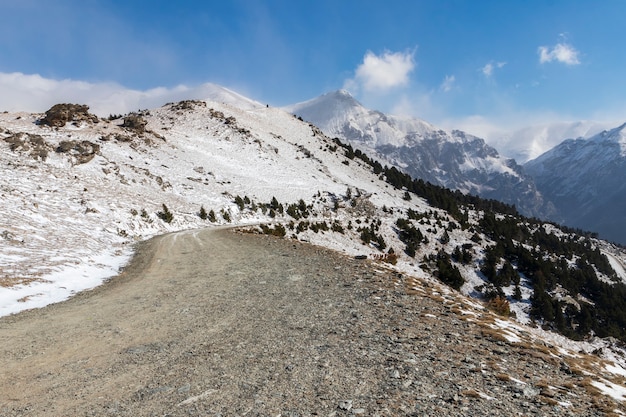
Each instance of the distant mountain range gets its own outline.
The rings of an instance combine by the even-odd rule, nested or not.
[[[552,218],[564,224],[598,232],[602,237],[626,244],[626,123],[614,129],[602,132],[589,139],[569,139],[537,158],[524,164],[525,171],[532,176],[541,192],[555,204],[558,213]]]
[[[420,119],[393,116],[365,108],[344,89],[323,95],[315,99],[289,106],[287,110],[317,125],[327,135],[348,141],[352,146],[400,168],[412,176],[449,188],[514,205],[522,213],[529,216],[545,216],[554,214],[554,208],[539,193],[533,181],[514,160],[502,157],[495,148],[490,146],[482,139],[457,130],[449,132],[438,128]]]
[[[623,133],[624,125],[610,131],[603,131],[588,139],[589,135],[600,130],[603,125],[595,122],[558,123],[530,127],[519,130],[506,140],[509,144],[516,141],[527,145],[517,145],[516,155],[526,161],[562,138],[573,135],[579,139],[568,139],[542,155],[521,165],[514,159],[504,157],[482,139],[458,130],[446,131],[417,118],[391,116],[378,111],[367,109],[344,89],[284,108],[288,111],[318,126],[326,135],[347,141],[356,148],[402,170],[414,177],[449,188],[514,205],[522,214],[551,220],[570,226],[594,232],[607,239],[626,244],[626,193],[626,186],[623,181],[626,174],[626,140]]]
[[[501,135],[490,140],[490,144],[499,150],[499,152],[507,157],[514,158],[520,165],[538,157],[560,143],[564,140],[572,138],[589,138],[599,133],[604,130],[612,128],[616,125],[604,122],[586,121],[576,121],[572,122],[557,122],[538,124],[527,126]]]

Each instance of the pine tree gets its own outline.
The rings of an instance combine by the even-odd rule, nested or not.
[[[165,204],[162,204],[162,211],[157,212],[157,215],[159,218],[167,223],[171,223],[173,219],[173,215]]]

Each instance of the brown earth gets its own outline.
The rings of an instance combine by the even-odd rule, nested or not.
[[[118,278],[62,303],[0,319],[0,416],[301,416],[318,415],[418,416],[602,415],[616,405],[594,396],[584,388],[584,376],[575,374],[562,362],[491,337],[434,296],[407,295],[403,277],[378,265],[294,241],[221,230],[208,230],[165,235],[140,244],[134,260]]]

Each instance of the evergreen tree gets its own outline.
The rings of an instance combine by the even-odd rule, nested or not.
[[[173,219],[173,215],[165,204],[162,204],[162,211],[157,212],[157,217],[158,217],[162,220],[167,223],[171,223]]]

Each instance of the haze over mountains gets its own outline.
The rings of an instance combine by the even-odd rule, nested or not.
[[[606,122],[584,121],[562,122],[556,122],[526,126],[509,133],[500,134],[500,137],[492,138],[491,144],[508,157],[514,158],[520,165],[538,157],[567,139],[574,138],[582,138],[587,139],[605,130],[613,128],[614,124]]]
[[[380,159],[398,167],[413,176],[449,188],[514,205],[523,214],[551,220],[570,226],[591,231],[618,242],[626,243],[626,222],[619,214],[626,198],[623,185],[619,181],[626,173],[623,154],[615,146],[598,144],[607,136],[614,137],[616,130],[598,134],[592,139],[577,139],[575,148],[567,141],[533,161],[528,161],[523,167],[513,159],[504,157],[482,139],[457,130],[445,131],[417,118],[398,117],[365,108],[345,90],[325,94],[312,100],[286,107],[287,110],[319,126],[327,135],[345,140],[368,154],[376,154]],[[551,136],[563,137],[572,134],[583,136],[600,129],[601,123],[579,122],[532,127],[516,132],[512,137],[532,137],[529,148],[518,150],[522,157],[530,155],[554,140]]]
[[[524,169],[532,176],[541,192],[555,204],[558,213],[553,219],[565,224],[597,232],[604,238],[626,244],[626,125],[622,125],[609,131],[604,131],[588,139],[571,139],[563,142],[551,150],[524,165]]]

